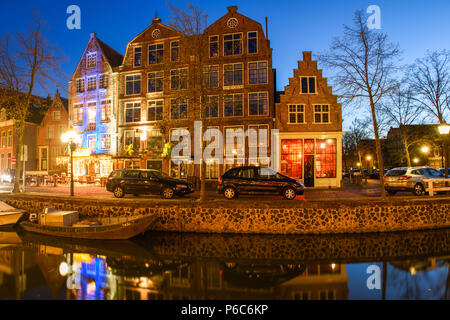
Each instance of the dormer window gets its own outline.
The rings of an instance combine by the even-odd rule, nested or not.
[[[314,77],[300,77],[301,83],[301,93],[304,94],[315,94],[316,92],[316,78]]]
[[[96,68],[97,66],[97,52],[91,52],[86,55],[86,67],[87,69]]]

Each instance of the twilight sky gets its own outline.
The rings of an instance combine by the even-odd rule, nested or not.
[[[203,8],[209,15],[208,24],[212,23],[226,13],[226,6],[237,5],[239,12],[259,22],[264,26],[266,15],[269,20],[269,37],[273,51],[273,67],[277,69],[277,90],[283,90],[292,74],[292,69],[297,66],[297,60],[301,59],[301,51],[311,51],[317,53],[327,49],[333,37],[342,35],[342,24],[351,24],[354,11],[360,9],[366,10],[369,5],[377,5],[381,8],[382,30],[389,35],[391,42],[398,43],[403,51],[403,63],[412,63],[416,58],[423,57],[427,49],[432,50],[450,49],[450,0],[373,0],[369,1],[357,0],[347,0],[343,1],[327,0],[318,1],[304,0],[288,1],[284,0],[226,1],[197,0],[192,2]],[[21,0],[19,1],[2,1],[0,13],[0,34],[9,33],[25,29],[32,14],[32,9],[36,9],[48,23],[47,39],[59,45],[68,59],[61,70],[70,76],[73,72],[92,32],[96,32],[98,37],[123,55],[128,42],[150,25],[156,11],[164,24],[169,20],[170,14],[165,1],[147,0],[70,0]],[[81,30],[69,30],[66,26],[66,21],[69,16],[66,12],[67,7],[74,4],[81,8]],[[46,91],[35,92],[46,97],[48,91],[53,95],[56,89],[51,87]],[[173,0],[170,2],[184,7],[186,0]],[[67,97],[67,92],[62,89],[62,95]],[[330,73],[324,70],[324,75],[330,77]],[[343,124],[348,126],[351,121],[347,120]]]

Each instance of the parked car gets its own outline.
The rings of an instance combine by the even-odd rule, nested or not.
[[[411,191],[415,195],[420,196],[425,194],[428,187],[427,183],[422,180],[427,179],[443,179],[443,176],[440,171],[437,170],[430,167],[406,167],[404,168],[398,168],[392,169],[387,172],[385,176],[385,185],[386,191],[390,194],[394,194],[399,191]],[[436,187],[441,187],[445,186],[444,180],[442,183],[435,183]]]
[[[440,168],[440,170],[439,170],[445,178],[445,168]],[[450,168],[448,168],[448,173],[449,171],[448,178],[450,178]]]
[[[156,170],[132,169],[124,169],[122,170],[116,170],[111,173],[106,184],[106,190],[113,193],[115,197],[120,198],[124,197],[127,194],[132,194],[136,196],[143,194],[160,194],[166,199],[172,199],[175,195],[180,196],[195,192],[194,185],[189,184],[185,181],[172,178]]]
[[[292,200],[298,195],[304,195],[304,186],[302,182],[281,174],[269,168],[250,166],[244,167],[234,168],[228,171],[219,178],[218,187],[217,192],[223,194],[226,199],[232,199],[241,194],[267,194],[282,195],[285,199]]]

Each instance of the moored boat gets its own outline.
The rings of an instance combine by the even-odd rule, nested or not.
[[[53,236],[60,237],[84,239],[98,239],[111,240],[130,239],[149,230],[157,220],[157,215],[155,214],[127,218],[123,218],[122,220],[115,223],[83,222],[78,222],[76,218],[65,219],[69,215],[73,217],[74,212],[58,211],[52,211],[52,212],[38,216],[37,221],[24,221],[20,222],[20,228],[24,231]],[[61,217],[61,223],[55,223],[56,219],[50,219],[50,217]]]
[[[0,202],[0,227],[6,227],[15,225],[17,223],[24,213],[24,211],[22,210],[17,209],[1,201]]]

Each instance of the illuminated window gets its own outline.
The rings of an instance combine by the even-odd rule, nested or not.
[[[208,179],[218,179],[219,175],[219,161],[215,159],[209,159],[211,160],[206,160],[206,173],[205,178]]]
[[[2,134],[2,141],[1,139],[2,144],[2,148],[6,148],[7,144],[6,133],[6,131],[3,131]]]
[[[154,72],[148,73],[148,92],[152,93],[153,92],[163,92],[163,71],[159,71],[161,72]]]
[[[219,73],[218,71],[219,67],[217,66],[204,66],[203,69],[204,82],[206,87],[218,87]]]
[[[255,31],[256,32],[248,32],[248,52],[249,54],[256,53],[258,52],[257,39],[257,34],[259,34]]]
[[[128,95],[137,94],[141,93],[141,75],[129,75],[131,76],[126,76],[126,94]]]
[[[224,65],[224,86],[231,86],[242,85],[243,83],[243,67],[242,63],[235,63],[237,64],[232,64]]]
[[[317,139],[316,142],[316,162],[315,160],[316,168],[316,178],[336,178],[336,139]]]
[[[104,89],[106,89],[108,86],[108,76],[107,74],[103,74],[99,76],[99,88]]]
[[[302,172],[303,164],[304,153],[303,146],[303,139],[294,139],[290,140],[281,140],[281,173],[288,176],[293,178],[297,178],[301,179],[303,176],[303,170]]]
[[[10,129],[8,132],[8,147],[11,147],[12,145],[12,132]]]
[[[316,93],[316,78],[314,77],[300,77],[301,81],[301,93],[306,94],[312,94]]]
[[[218,46],[219,42],[218,40],[218,36],[212,36],[210,37],[209,38],[209,54],[210,58],[214,57],[218,57],[219,50]]]
[[[148,101],[147,121],[153,121],[162,120],[163,118],[163,104],[164,104],[163,100],[154,100],[152,101]]]
[[[96,88],[96,78],[95,76],[93,77],[88,77],[87,85],[87,89],[88,91],[95,90]]]
[[[305,123],[304,110],[304,105],[289,105],[288,108],[288,123],[295,124],[300,124]]]
[[[314,122],[317,123],[329,123],[329,105],[314,105]]]
[[[73,108],[73,120],[75,125],[82,125],[83,121],[83,104],[75,104]]]
[[[179,59],[179,51],[180,53],[179,41],[175,41],[171,42],[171,61],[178,61]]]
[[[101,101],[101,120],[102,122],[106,122],[110,121],[111,107],[111,100],[105,100]]]
[[[207,118],[213,118],[218,117],[219,99],[219,97],[217,96],[208,96],[207,98],[207,102],[205,106],[204,117]]]
[[[171,89],[174,90],[185,89],[187,88],[188,76],[188,68],[183,68],[185,69],[181,69],[171,70]]]
[[[224,116],[226,117],[243,116],[243,95],[241,94],[236,94],[232,95],[225,95],[224,98]]]
[[[255,62],[249,63],[249,71],[248,69],[249,75],[249,84],[263,84],[267,83],[267,61],[262,61],[264,62]]]
[[[134,150],[139,150],[140,148],[140,134],[134,130],[128,130],[124,132],[125,137],[124,142],[125,143],[125,147],[131,145],[132,145]]]
[[[52,120],[55,121],[60,121],[61,115],[60,111],[53,111],[52,116]]]
[[[95,108],[89,108],[88,111],[88,124],[86,130],[88,131],[92,131],[96,130],[96,117],[97,109]]]
[[[187,109],[188,105],[187,104],[187,100],[183,98],[180,98],[176,99],[171,99],[171,119],[177,120],[178,119],[186,119],[188,118]]]
[[[92,151],[90,152],[95,153],[96,149],[96,136],[94,135],[89,135],[88,138],[88,148]]]
[[[111,143],[111,136],[108,134],[102,134],[101,137],[101,149],[110,149]]]
[[[142,64],[142,47],[135,47],[134,50],[134,66],[141,66]]]
[[[156,44],[154,45],[150,45],[149,48],[149,64],[158,64],[163,62],[164,49],[164,45],[162,44]]]
[[[259,92],[261,93],[249,93],[249,115],[267,115],[268,113],[268,94],[264,92]]]
[[[125,110],[125,122],[129,123],[136,122],[140,122],[141,120],[141,105],[140,101],[135,103],[126,103]]]
[[[90,52],[92,53],[87,53],[86,58],[86,67],[87,69],[96,68],[97,66],[97,53],[95,52]]]
[[[242,53],[242,33],[236,33],[234,34],[224,35],[224,56],[237,55],[243,54]]]
[[[54,126],[52,125],[48,125],[47,128],[47,139],[53,139],[54,137]],[[3,135],[6,133],[2,133],[2,146],[3,144],[5,148],[5,144],[3,142]]]
[[[76,82],[76,91],[77,93],[81,93],[85,91],[85,80],[83,79],[77,79]]]

